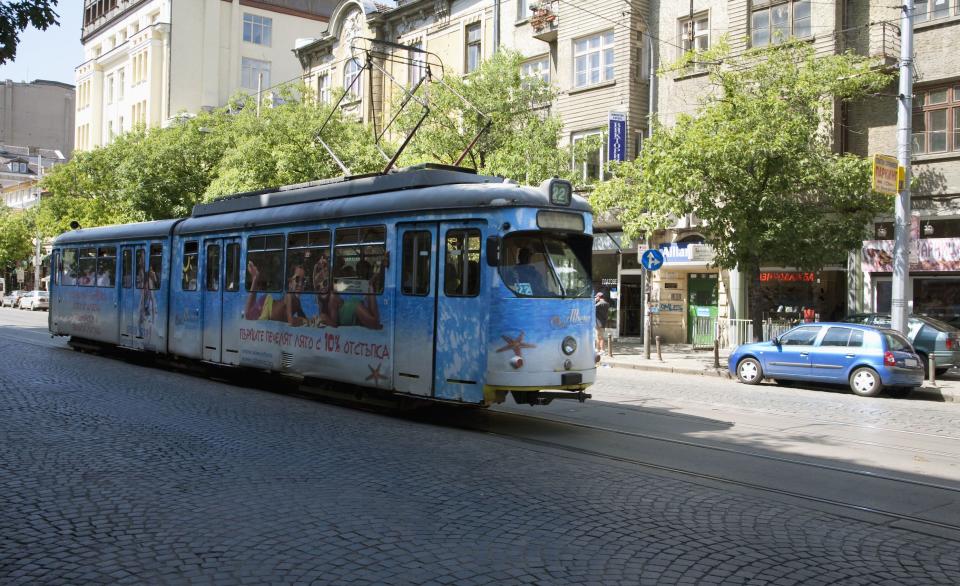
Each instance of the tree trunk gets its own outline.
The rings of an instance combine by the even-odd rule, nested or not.
[[[763,330],[762,299],[759,262],[757,262],[746,268],[744,272],[750,276],[750,284],[748,294],[748,301],[747,314],[753,322],[753,329],[755,340],[763,340]]]

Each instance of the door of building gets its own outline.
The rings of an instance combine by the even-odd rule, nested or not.
[[[644,288],[642,274],[622,274],[620,290],[620,336],[643,336],[644,297]]]
[[[715,326],[718,314],[719,289],[718,284],[718,273],[690,273],[688,277],[688,305],[687,338],[690,343],[696,346],[712,346],[715,333]]]

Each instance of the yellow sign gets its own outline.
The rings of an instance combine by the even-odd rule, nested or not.
[[[899,185],[902,175],[896,158],[888,155],[875,154],[873,158],[872,189],[877,192],[890,195],[897,195],[899,191]]]

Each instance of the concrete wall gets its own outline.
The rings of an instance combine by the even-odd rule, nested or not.
[[[35,81],[31,83],[17,83],[7,79],[0,87],[0,144],[22,145],[59,150],[68,158],[74,147],[75,90],[73,86],[55,82]]]

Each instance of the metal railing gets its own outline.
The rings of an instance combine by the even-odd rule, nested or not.
[[[724,319],[718,321],[717,338],[721,348],[730,349],[742,344],[750,343],[754,341],[754,329],[752,320],[744,319]]]
[[[717,336],[718,319],[714,317],[698,317],[694,318],[691,343],[695,349],[709,348],[713,348],[715,339]]]
[[[837,31],[838,43],[842,51],[849,51],[861,56],[881,59],[888,65],[898,60],[900,51],[900,28],[893,22],[873,22],[868,24],[848,29]]]
[[[783,334],[783,333],[792,328],[800,323],[799,321],[787,320],[774,320],[768,319],[763,324],[763,336],[761,341],[768,341]]]

